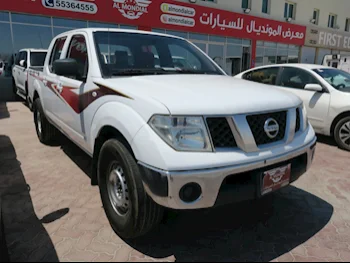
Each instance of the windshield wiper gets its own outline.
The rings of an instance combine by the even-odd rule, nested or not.
[[[147,75],[151,75],[164,74],[168,73],[168,72],[160,68],[153,68],[151,69],[128,69],[122,70],[115,72],[112,73],[112,76],[130,76]]]
[[[147,75],[168,74],[212,74],[219,75],[219,73],[214,71],[193,70],[189,69],[184,69],[184,70],[172,68],[153,68],[151,69],[128,69],[117,71],[112,73],[112,76],[134,76]]]
[[[210,71],[198,70],[184,69],[182,70],[176,70],[175,72],[178,74],[204,74],[215,75],[219,75],[219,73],[214,71]]]

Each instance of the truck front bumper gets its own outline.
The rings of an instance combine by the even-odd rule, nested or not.
[[[157,203],[162,206],[178,210],[210,208],[219,205],[257,199],[261,197],[261,182],[263,173],[272,169],[290,164],[292,168],[290,184],[299,179],[310,167],[314,157],[316,146],[316,136],[311,142],[296,150],[272,158],[250,163],[246,163],[239,165],[202,170],[180,171],[166,171],[155,168],[141,162],[139,162],[143,170],[143,182],[148,195]],[[193,201],[193,195],[196,199]]]

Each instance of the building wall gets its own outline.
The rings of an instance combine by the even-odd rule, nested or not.
[[[287,2],[296,3],[296,13],[295,20],[291,23],[306,25],[310,25],[310,18],[311,20],[315,8],[320,10],[319,23],[320,27],[328,27],[328,18],[330,13],[337,15],[337,23],[340,27],[339,31],[344,31],[346,19],[350,17],[350,0],[293,0]],[[263,0],[251,0],[251,15],[282,21],[285,21],[284,16],[284,6],[286,1],[280,0],[270,0],[270,14],[262,14],[262,4]],[[244,13],[241,7],[242,3],[242,0],[217,0],[214,2],[209,1],[197,0],[197,4],[213,8],[217,8],[235,12]],[[190,2],[187,0],[177,0],[181,2]]]

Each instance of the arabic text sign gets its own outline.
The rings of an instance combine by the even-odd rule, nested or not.
[[[342,34],[338,32],[335,32],[331,30],[323,29],[319,29],[315,27],[308,27],[305,41],[305,45],[326,48],[345,50],[349,51],[350,49],[350,34]]]
[[[84,20],[92,20],[109,23],[139,26],[150,28],[163,28],[172,30],[217,35],[232,37],[284,43],[299,45],[304,45],[305,39],[306,27],[289,23],[251,16],[252,15],[243,14],[186,3],[169,0],[86,0],[79,1],[75,0],[43,0],[39,1],[18,0],[14,1],[4,1],[2,8],[9,11],[39,14],[60,17],[67,17]]]
[[[212,10],[209,12],[199,12],[197,9],[198,16],[197,28],[202,28],[207,31],[207,33],[220,33],[228,36],[230,35],[259,40],[263,40],[275,42],[282,42],[302,45],[304,43],[305,35],[305,27],[277,21],[260,18],[242,14],[234,13],[218,10]]]

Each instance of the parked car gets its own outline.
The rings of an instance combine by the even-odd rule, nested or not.
[[[15,64],[12,70],[12,74],[13,92],[22,98],[27,101],[28,99],[28,70],[31,68],[39,68],[43,66],[47,52],[47,50],[39,49],[24,49],[20,50],[16,57]]]
[[[350,73],[350,56],[342,55],[338,54],[336,55],[326,55],[323,60],[322,64],[323,66],[327,66],[339,69],[347,72]]]
[[[5,65],[4,61],[0,60],[0,77],[6,76],[5,75]]]
[[[263,85],[235,79],[229,76],[203,52],[193,44],[182,38],[149,32],[127,30],[95,29],[79,29],[56,36],[51,43],[43,70],[32,71],[29,75],[31,85],[29,95],[34,104],[34,120],[39,140],[46,145],[56,138],[57,128],[92,157],[92,184],[99,184],[104,209],[114,230],[123,238],[135,238],[148,232],[161,221],[164,207],[181,210],[209,208],[226,203],[257,199],[285,187],[296,180],[308,170],[313,160],[316,143],[316,137],[313,129],[307,121],[305,109],[297,96],[278,90],[267,90]],[[191,70],[182,70],[175,67],[172,57],[179,49],[199,66]],[[103,53],[117,49],[126,51],[112,52],[116,57],[115,63],[106,63]],[[159,58],[164,68],[157,68],[152,48],[158,50]],[[132,65],[128,55],[132,53]]]
[[[305,104],[310,122],[317,133],[328,136],[333,136],[340,148],[350,151],[350,74],[341,70],[330,67],[317,65],[301,64],[284,64],[282,65],[272,65],[260,67],[243,72],[235,77],[255,82],[266,84],[272,87],[289,91],[300,97]]]

